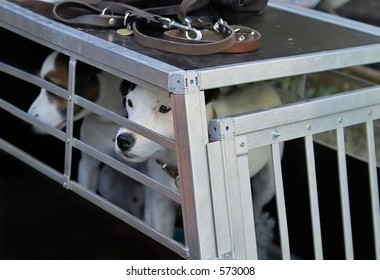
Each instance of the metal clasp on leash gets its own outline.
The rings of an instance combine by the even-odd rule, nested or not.
[[[186,31],[186,38],[192,40],[200,40],[202,39],[202,35],[201,31],[198,30],[190,25],[190,23],[187,25],[182,24],[172,19],[165,17],[159,17],[158,20],[160,20],[162,23],[162,27],[166,29],[171,29],[175,28],[181,30]]]
[[[213,29],[214,31],[224,35],[226,37],[230,36],[232,33],[234,31],[227,27],[229,26],[228,25],[227,22],[220,18],[218,21],[216,21],[213,27]]]
[[[129,12],[125,13],[123,21],[124,27],[125,25],[128,30],[132,30],[132,24],[128,22],[128,17],[129,19],[130,13]]]

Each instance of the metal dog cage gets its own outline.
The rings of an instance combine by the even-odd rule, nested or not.
[[[64,168],[59,171],[4,139],[0,138],[0,148],[120,219],[187,259],[258,259],[247,159],[247,150],[270,144],[276,184],[275,200],[278,231],[279,258],[289,259],[294,257],[291,239],[292,206],[286,194],[288,186],[284,182],[286,166],[281,162],[280,144],[300,140],[304,143],[305,160],[301,165],[292,164],[292,170],[306,170],[307,182],[301,188],[308,196],[294,201],[301,206],[294,211],[309,213],[311,258],[323,259],[326,251],[324,229],[331,230],[332,225],[325,221],[323,205],[330,202],[320,192],[326,192],[320,182],[315,140],[320,133],[331,131],[336,135],[336,146],[338,186],[338,208],[331,212],[340,212],[340,240],[344,249],[343,258],[355,259],[355,244],[367,238],[374,241],[369,243],[373,253],[370,258],[380,259],[380,219],[376,149],[377,121],[380,117],[379,86],[365,82],[363,87],[334,95],[290,102],[282,106],[205,122],[204,90],[213,88],[294,76],[300,76],[301,94],[308,74],[380,62],[380,40],[378,28],[334,16],[270,1],[263,20],[254,20],[253,24],[265,35],[259,53],[227,56],[219,54],[205,57],[183,57],[143,48],[130,39],[121,39],[111,31],[79,30],[56,22],[41,14],[8,1],[0,1],[0,27],[44,46],[65,53],[70,57],[69,72],[69,86],[67,90],[55,86],[20,67],[16,57],[3,59],[0,63],[0,70],[6,74],[40,87],[44,87],[68,101],[67,124],[64,132],[38,122],[21,109],[1,97],[0,108],[16,118],[43,128],[64,146]],[[83,151],[181,204],[185,242],[181,243],[154,230],[132,215],[79,185],[72,176],[74,150]],[[100,152],[78,139],[74,134],[73,108],[75,103],[118,124],[129,128],[177,152],[181,191],[176,192],[121,162]],[[180,127],[173,142],[75,94],[75,69],[78,60],[171,97],[173,106],[175,127]],[[359,175],[368,178],[368,186],[364,186],[365,178],[354,188],[369,192],[368,199],[364,204],[372,206],[365,214],[372,218],[369,222],[370,233],[359,238],[353,238],[352,211],[353,211],[346,152],[345,131],[351,126],[364,124],[367,155],[362,161],[368,168],[368,173]],[[297,230],[306,231],[302,224]]]

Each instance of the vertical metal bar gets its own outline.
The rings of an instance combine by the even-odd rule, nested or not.
[[[248,159],[248,151],[245,137],[237,137],[239,138],[219,141],[208,144],[208,151],[210,167],[210,175],[214,212],[217,245],[219,258],[224,259],[258,259],[257,249],[251,189]]]
[[[177,151],[177,157],[180,179],[181,192],[183,201],[182,206],[184,221],[185,240],[190,252],[189,259],[213,259],[217,258],[215,231],[213,219],[213,211],[207,155],[208,133],[208,127],[204,97],[203,91],[194,93],[182,94],[171,94],[176,145]]]
[[[69,62],[68,75],[68,97],[67,101],[66,124],[66,139],[65,154],[64,171],[64,175],[65,181],[62,185],[66,188],[70,188],[70,183],[72,164],[72,154],[73,144],[72,146],[73,138],[74,115],[75,95],[75,86],[76,66],[77,60],[71,57]]]
[[[346,259],[354,259],[353,247],[352,234],[351,220],[350,213],[350,206],[348,188],[347,168],[346,163],[346,158],[344,136],[344,129],[341,127],[337,129],[337,134],[338,156],[338,163],[339,173],[340,187],[341,203],[343,223],[344,245],[345,247]]]
[[[235,231],[243,231],[241,234],[241,240],[236,240],[243,246],[241,258],[248,259],[258,259],[256,241],[255,224],[253,207],[250,175],[249,171],[248,150],[248,145],[245,137],[242,136],[235,138],[235,146],[237,157],[237,167],[238,177],[237,175],[238,184],[230,186],[230,191],[234,192],[237,198],[236,203],[230,205],[230,209],[235,208],[237,211],[237,217],[241,217],[241,224],[232,224]],[[240,237],[237,233],[236,236]],[[238,226],[241,226],[240,230]]]
[[[282,258],[286,260],[291,260],[290,250],[288,230],[287,221],[285,199],[283,187],[282,173],[281,162],[281,152],[279,143],[274,143],[276,144],[272,144],[272,157],[274,169],[275,182],[276,188],[276,199],[279,223],[280,238],[282,254]]]
[[[318,196],[316,176],[315,161],[313,139],[312,135],[306,135],[305,138],[305,145],[307,165],[307,169],[309,190],[309,195],[311,215],[312,229],[313,235],[314,255],[315,259],[319,260],[323,259],[323,253],[321,233]]]
[[[367,140],[369,160],[369,168],[370,188],[371,200],[372,214],[374,235],[375,249],[376,259],[380,259],[380,218],[379,195],[378,184],[376,155],[375,144],[375,138],[373,120],[366,122],[367,132]]]
[[[207,145],[207,149],[209,162],[209,170],[213,170],[210,173],[210,180],[212,195],[214,218],[217,252],[218,259],[222,259],[226,254],[232,252],[232,242],[230,217],[228,214],[228,197],[226,187],[227,181],[225,167],[225,157],[223,153],[222,141],[215,141]]]

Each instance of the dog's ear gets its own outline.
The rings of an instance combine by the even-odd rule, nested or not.
[[[125,109],[126,107],[127,97],[126,97],[129,92],[133,90],[136,86],[137,85],[129,81],[125,80],[123,80],[121,84],[119,89],[120,93],[123,97],[122,104]]]
[[[123,96],[125,96],[136,87],[136,84],[133,83],[129,81],[125,80],[124,79],[120,85],[120,94]]]
[[[205,103],[207,104],[212,101],[218,99],[221,93],[220,89],[218,88],[215,89],[205,90]]]
[[[84,96],[89,99],[94,101],[98,98],[99,86],[99,82],[96,75],[100,72],[101,72],[101,70],[85,63],[78,61],[77,65],[76,76],[76,91],[82,96]],[[95,89],[96,93],[92,91],[94,91]],[[90,93],[89,97],[87,95]],[[95,88],[98,87],[97,89]]]

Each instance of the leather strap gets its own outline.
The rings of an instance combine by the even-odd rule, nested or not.
[[[177,166],[171,165],[166,164],[165,162],[157,158],[155,159],[156,163],[160,165],[162,169],[166,171],[168,175],[174,179],[175,180],[175,184],[178,188],[179,186],[179,174]]]
[[[54,16],[60,21],[70,25],[81,26],[90,26],[106,28],[121,28],[126,26],[127,21],[132,22],[137,18],[151,23],[159,25],[161,22],[157,20],[157,15],[165,15],[174,11],[179,6],[169,6],[146,9],[142,9],[126,4],[117,2],[105,1],[100,1],[96,6],[83,1],[64,1],[66,2],[61,2],[54,5],[53,12]],[[128,17],[124,14],[127,12],[130,13]],[[155,14],[149,12],[154,10]]]
[[[206,36],[206,40],[192,40],[185,37],[185,32],[180,30],[169,30],[164,32],[163,38],[156,37],[147,35],[143,30],[141,23],[135,22],[133,26],[134,32],[134,37],[137,42],[142,45],[148,47],[173,53],[192,55],[203,55],[221,52],[232,48],[236,42],[235,38],[235,34],[232,28],[225,24],[223,28],[225,32],[219,33],[207,30],[202,31],[202,35]]]
[[[232,27],[235,31],[235,44],[230,48],[223,51],[223,53],[239,53],[252,52],[257,50],[260,48],[261,38],[261,34],[257,31],[251,28],[245,26],[233,25],[232,26]]]
[[[198,43],[200,48],[202,48],[208,44],[214,44],[219,43],[221,44],[220,48],[221,48],[220,52],[225,53],[237,53],[252,52],[260,48],[260,44],[261,34],[255,30],[248,27],[235,25],[231,25],[231,27],[234,31],[234,38],[232,46],[226,45],[230,43],[222,42],[224,39],[222,34],[215,32],[207,30],[202,30],[202,40],[200,41],[189,40],[185,34],[182,30],[169,30],[164,32],[164,38],[170,41],[174,41],[183,44],[188,44],[191,52],[198,52],[194,49]]]
[[[69,1],[67,2],[61,2],[57,4],[53,7],[53,13],[56,19],[60,21],[69,25],[80,26],[84,26],[88,25],[96,27],[122,27],[124,24],[124,17],[107,14],[106,11],[88,3],[79,1]]]
[[[110,1],[88,0],[74,1],[65,1],[55,4],[53,8],[53,15],[60,21],[70,25],[75,25],[79,26],[84,25],[107,28],[118,28],[125,27],[126,16],[125,15],[127,11],[129,15],[127,19],[131,22],[137,18],[145,20],[146,22],[160,24],[162,23],[157,20],[157,16],[165,16],[177,14],[180,5],[171,5],[146,8],[143,9],[136,6],[127,4],[120,2]],[[196,7],[187,6],[187,11],[192,11]],[[195,1],[193,0],[182,0],[184,2]],[[135,1],[131,0],[131,2],[137,2]]]
[[[227,23],[220,20],[210,30],[210,25],[204,27],[201,31],[197,30],[198,34],[202,33],[203,40],[195,40],[185,36],[186,32],[182,30],[171,29],[173,26],[168,17],[169,22],[163,21],[163,16],[182,12],[186,16],[186,11],[199,8],[195,4],[198,0],[183,0],[180,5],[175,5],[143,9],[123,3],[110,1],[100,1],[95,5],[82,1],[67,1],[56,4],[53,9],[54,16],[60,21],[70,25],[81,26],[91,26],[105,28],[120,28],[133,26],[135,40],[140,44],[147,47],[162,50],[173,53],[192,55],[203,55],[221,52],[232,53],[240,53],[253,51],[259,49],[261,35],[256,31],[250,28],[242,26],[238,26],[230,27]],[[159,37],[147,35],[150,33],[144,31],[150,25],[168,29]],[[201,0],[199,5],[203,5],[204,0]]]

